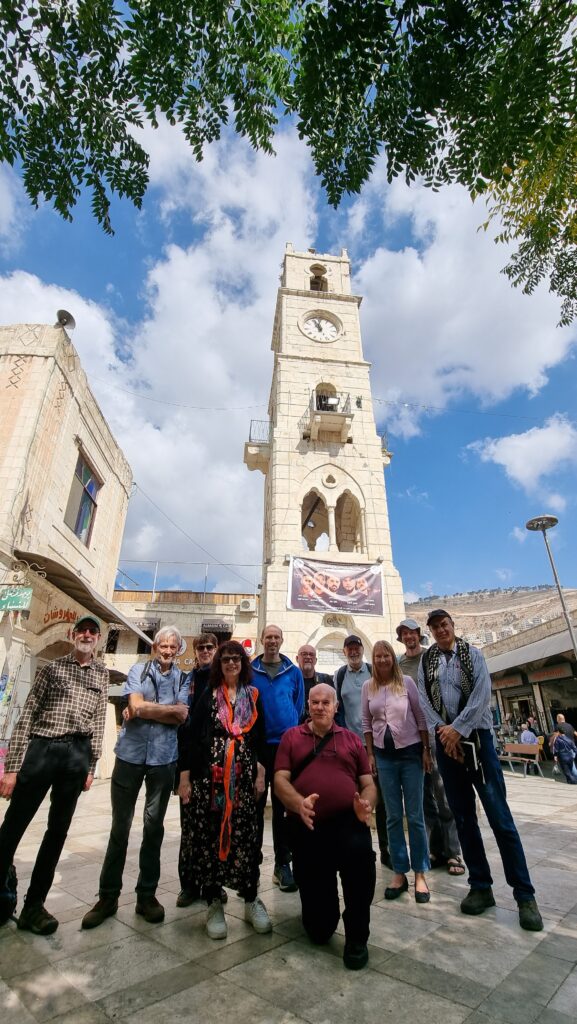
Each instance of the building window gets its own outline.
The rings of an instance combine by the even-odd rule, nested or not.
[[[105,653],[116,653],[118,648],[120,633],[119,629],[110,629],[108,635],[105,647]]]
[[[137,640],[137,654],[150,654],[152,648],[139,636]],[[149,637],[151,641],[154,639],[155,629],[143,629],[144,634]]]
[[[97,495],[102,485],[89,465],[80,453],[77,463],[64,519],[65,523],[75,534],[82,543],[89,546],[97,505]]]

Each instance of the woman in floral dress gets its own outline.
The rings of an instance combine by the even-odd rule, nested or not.
[[[264,766],[265,732],[262,708],[257,689],[250,685],[251,669],[248,657],[242,645],[234,641],[227,641],[218,648],[211,667],[210,684],[197,703],[187,738],[187,749],[181,763],[189,765],[181,773],[181,799],[192,807],[194,841],[187,855],[190,864],[191,884],[204,892],[208,905],[206,929],[211,939],[227,938],[227,926],[221,898],[221,886],[231,887],[245,898],[245,918],[259,934],[269,932],[272,926],[265,907],[257,895],[259,877],[260,849],[256,807],[257,799],[264,791]]]

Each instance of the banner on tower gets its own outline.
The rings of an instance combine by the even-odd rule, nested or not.
[[[383,615],[383,588],[382,569],[381,564],[335,563],[299,557],[291,557],[288,583],[287,606],[290,610],[325,611],[329,610],[365,615]]]

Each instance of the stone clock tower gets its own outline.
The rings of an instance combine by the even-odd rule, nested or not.
[[[328,672],[340,663],[343,639],[353,632],[363,639],[367,659],[377,638],[392,640],[397,623],[405,616],[401,580],[393,563],[383,468],[391,458],[377,433],[371,398],[368,363],[363,358],[359,318],[360,297],[351,294],[350,263],[345,249],[340,256],[295,251],[289,242],[286,247],[272,335],[274,362],[268,421],[252,421],[244,458],[247,467],[265,474],[263,581],[258,628],[271,621],[281,626],[285,639],[283,651],[293,658],[300,644],[313,643],[319,652],[318,667]]]

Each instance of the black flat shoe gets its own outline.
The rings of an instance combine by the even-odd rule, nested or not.
[[[427,904],[430,900],[430,890],[424,891],[419,891],[415,890],[415,899],[416,903],[421,904]]]
[[[396,899],[405,892],[407,892],[409,887],[408,880],[405,876],[404,881],[401,886],[389,887],[385,888],[384,896],[385,900],[394,900]]]

